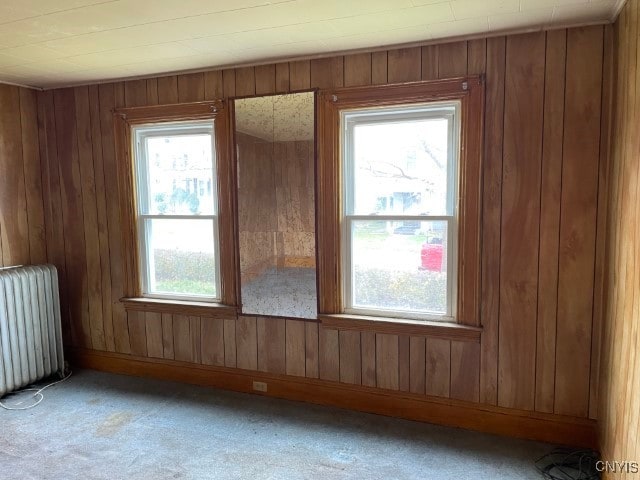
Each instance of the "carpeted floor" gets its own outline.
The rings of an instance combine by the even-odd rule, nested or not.
[[[355,479],[359,480],[376,479],[541,479],[532,463],[550,449],[550,445],[506,438],[384,417],[186,385],[80,370],[66,382],[47,390],[42,404],[28,411],[0,411],[0,479],[54,479],[58,480],[121,479]]]

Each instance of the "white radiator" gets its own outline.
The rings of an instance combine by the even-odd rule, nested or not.
[[[57,269],[51,265],[39,266],[23,266],[0,269],[0,398],[7,393],[24,387],[38,380],[64,370]]]

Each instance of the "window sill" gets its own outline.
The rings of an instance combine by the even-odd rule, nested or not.
[[[171,300],[140,297],[138,298],[123,298],[119,301],[124,304],[125,310],[130,311],[138,311],[190,316],[236,318],[237,312],[237,307],[215,303],[191,301]]]
[[[462,341],[479,343],[482,331],[481,327],[441,322],[415,320],[345,314],[319,314],[318,317],[322,325],[327,328],[343,330],[368,331],[385,334],[416,335]]]

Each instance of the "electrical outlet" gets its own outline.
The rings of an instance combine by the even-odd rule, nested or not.
[[[267,392],[267,383],[263,382],[255,381],[253,381],[253,390],[263,392]]]

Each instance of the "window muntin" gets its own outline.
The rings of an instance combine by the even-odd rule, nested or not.
[[[455,318],[457,267],[457,194],[460,127],[459,123],[460,101],[450,101],[418,105],[368,108],[341,111],[343,185],[342,250],[342,267],[344,312],[349,313],[451,321]]]
[[[220,288],[215,146],[214,126],[211,120],[201,121],[144,125],[133,128],[137,201],[136,219],[138,235],[142,295],[150,297],[185,300],[208,301],[220,302],[221,292]]]

